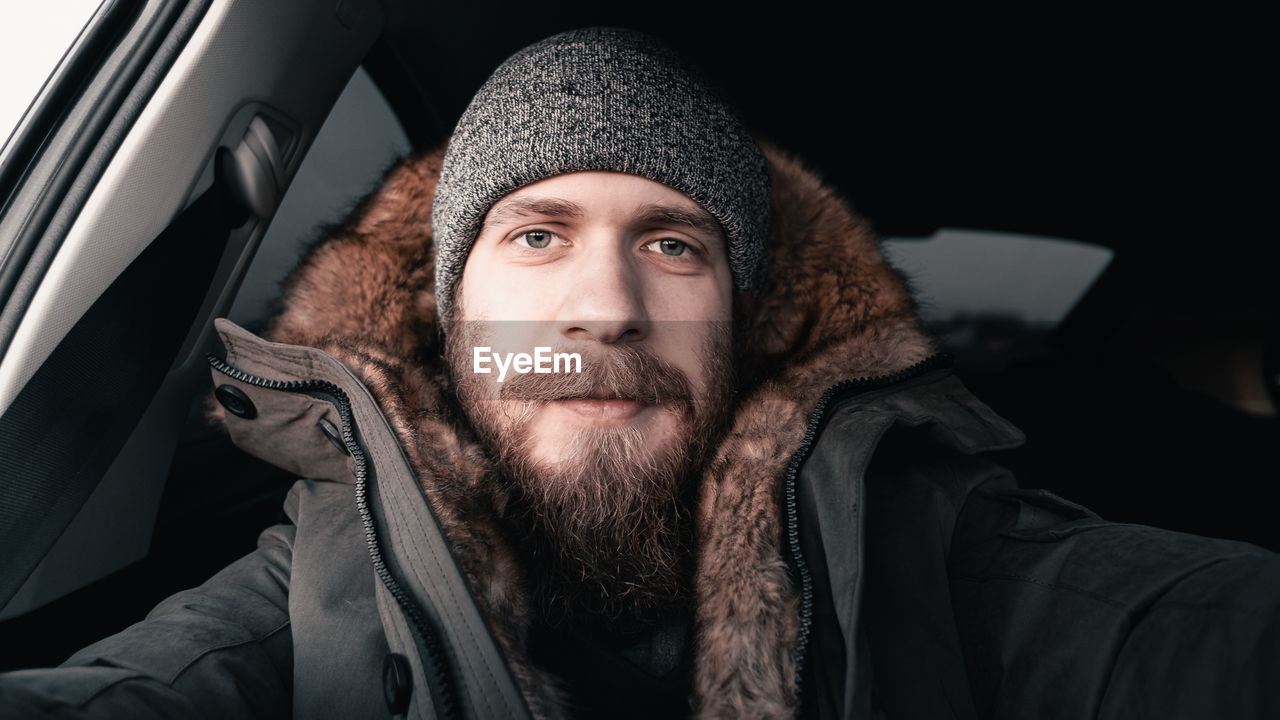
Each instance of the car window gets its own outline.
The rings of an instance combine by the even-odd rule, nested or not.
[[[4,74],[4,91],[0,95],[0,147],[6,145],[28,109],[104,0],[60,0],[56,3],[6,3],[0,6],[0,65]]]
[[[210,377],[205,353],[212,345],[209,317],[225,314],[246,265],[275,210],[275,195],[293,179],[322,123],[385,20],[374,2],[355,16],[306,0],[260,3],[163,2],[112,0],[98,7],[13,135],[5,162],[0,163],[0,257],[0,280],[5,280],[3,311],[4,363],[0,367],[0,406],[5,407],[6,455],[24,485],[39,488],[40,507],[6,501],[1,525],[20,552],[5,552],[0,581],[5,613],[21,615],[146,557],[162,489],[194,383]],[[253,156],[237,182],[214,183],[217,156],[243,149]],[[255,181],[273,191],[248,222],[222,196],[235,192],[256,201]],[[73,432],[50,433],[65,417]],[[0,74],[0,95],[8,95],[8,74]],[[0,25],[17,23],[12,14],[0,12]],[[41,434],[40,442],[27,442],[22,433]],[[262,145],[262,125],[275,145]]]
[[[961,368],[997,373],[1014,364],[1039,359],[1049,351],[1043,341],[1060,324],[1112,261],[1113,251],[1107,247],[1065,239],[975,230],[943,229],[926,238],[886,238],[883,245],[887,259],[908,278],[918,303],[921,320],[942,349],[954,353]]]

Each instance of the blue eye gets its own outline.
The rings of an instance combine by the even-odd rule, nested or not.
[[[687,244],[681,241],[673,239],[663,239],[657,242],[662,253],[669,256],[679,256],[685,253],[688,248]]]
[[[517,238],[518,242],[522,241],[526,246],[536,249],[541,249],[549,246],[555,234],[548,231],[536,230],[523,233]]]

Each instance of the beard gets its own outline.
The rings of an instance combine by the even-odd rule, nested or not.
[[[445,341],[446,360],[463,412],[497,463],[508,498],[502,520],[523,558],[536,600],[545,620],[554,625],[566,622],[618,632],[637,631],[686,608],[691,594],[694,543],[691,510],[697,477],[709,451],[727,425],[734,389],[731,335],[728,323],[715,324],[697,358],[708,381],[704,397],[696,398],[685,374],[638,344],[601,345],[590,357],[579,346],[571,349],[583,355],[581,373],[515,374],[496,387],[488,377],[470,372],[471,348],[490,344],[493,326],[464,321],[455,324]],[[561,456],[553,463],[533,458],[538,410],[552,400],[601,397],[631,398],[673,416],[675,431],[658,443],[643,429],[627,425],[578,428],[557,441]],[[507,400],[521,401],[521,411],[513,419],[502,407]]]

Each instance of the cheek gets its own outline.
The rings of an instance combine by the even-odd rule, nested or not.
[[[504,301],[511,294],[511,288],[502,276],[504,269],[493,249],[493,240],[482,236],[474,244],[467,258],[454,300],[457,305],[465,308],[465,320],[483,320],[502,317]]]
[[[717,272],[692,279],[688,277],[670,275],[653,277],[644,287],[645,305],[649,312],[650,317],[673,321],[695,323],[724,322],[731,318],[733,299],[733,287],[731,277],[726,269],[723,273]]]
[[[705,411],[717,412],[716,408],[707,406],[729,403],[736,380],[736,372],[734,365],[732,322],[727,318],[715,321],[702,321],[684,324],[689,333],[682,339],[684,349],[680,356],[681,368],[686,374],[695,398],[695,403]]]
[[[517,281],[502,277],[500,272],[478,272],[463,277],[454,299],[454,325],[462,329],[462,335],[466,340],[467,368],[471,367],[471,354],[476,346],[487,347],[488,366],[494,366],[494,356],[505,356],[516,353],[532,353],[536,347],[555,344],[556,335],[554,322],[545,318],[541,309],[547,304],[538,300],[540,296],[537,284],[526,278]]]
[[[482,268],[478,268],[474,256],[469,259],[455,293],[453,300],[457,320],[464,321],[482,320],[492,316],[493,310],[491,306],[494,294],[488,282],[490,274]]]
[[[711,338],[710,332],[716,324],[707,320],[686,320],[660,322],[663,337],[660,346],[651,347],[659,357],[682,373],[687,380],[696,403],[702,405],[710,384],[710,374],[713,370],[708,363],[708,349]]]
[[[477,248],[470,254],[455,297],[455,302],[466,306],[466,319],[511,322],[545,321],[552,317],[557,306],[579,278],[563,277],[564,273],[551,266],[523,266],[501,261],[493,252]]]

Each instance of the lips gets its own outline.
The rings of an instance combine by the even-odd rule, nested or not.
[[[621,423],[633,419],[650,406],[633,399],[610,396],[588,397],[566,398],[549,402],[549,406],[562,410],[570,414],[597,424]]]

